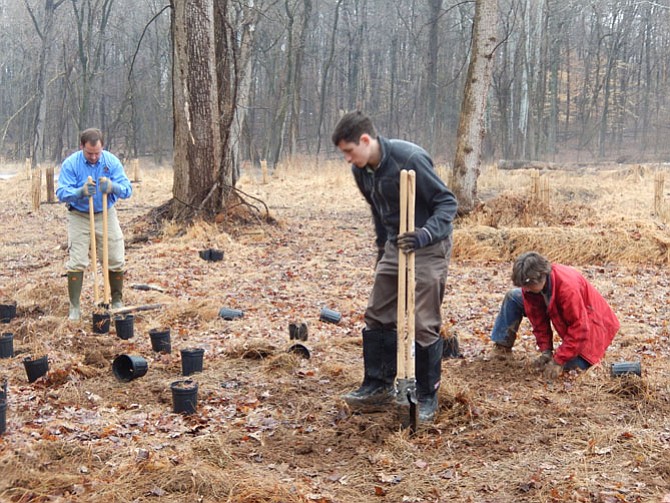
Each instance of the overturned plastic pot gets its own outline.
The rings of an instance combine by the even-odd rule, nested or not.
[[[171,388],[173,403],[173,413],[190,414],[196,413],[197,408],[197,403],[198,383],[191,380],[180,380],[171,383],[170,388]]]
[[[208,261],[219,261],[223,260],[224,256],[224,252],[220,250],[211,248],[209,249],[201,250],[199,253],[201,259]]]
[[[14,356],[13,339],[13,333],[3,333],[0,337],[0,358],[10,358]]]
[[[226,308],[225,307],[220,309],[219,316],[225,320],[230,321],[241,318],[244,316],[243,310]]]
[[[92,316],[92,327],[93,333],[100,334],[105,334],[109,333],[111,318],[110,313],[96,313],[94,312]]]
[[[309,349],[304,345],[299,343],[295,343],[290,346],[287,350],[287,352],[294,354],[302,358],[306,359],[310,359],[311,353]]]
[[[157,328],[155,329],[151,329],[149,332],[152,348],[154,352],[160,352],[171,353],[171,343],[170,328]]]
[[[131,339],[134,335],[134,317],[131,313],[126,315],[115,316],[114,319],[116,333],[118,338],[125,340]]]
[[[47,373],[49,368],[48,360],[48,356],[45,355],[37,359],[32,359],[30,356],[23,359],[23,362],[28,379],[29,383],[32,383]]]
[[[337,324],[341,321],[341,314],[334,310],[325,307],[321,309],[319,319],[324,322],[330,323]]]
[[[7,399],[4,398],[0,399],[0,435],[3,435],[6,431],[6,417],[7,405],[6,400]]]
[[[17,305],[16,302],[12,302],[8,303],[0,303],[0,323],[9,323],[12,319],[16,317],[16,309]]]
[[[204,349],[202,348],[185,348],[181,350],[180,349],[182,369],[182,375],[187,376],[203,371]]]
[[[113,360],[112,369],[114,375],[120,382],[128,382],[141,377],[147,373],[148,369],[148,364],[146,359],[140,356],[122,354],[118,356]]]
[[[634,375],[641,376],[641,362],[637,361],[638,362],[621,362],[613,363],[611,367],[611,376],[616,377],[626,375]]]

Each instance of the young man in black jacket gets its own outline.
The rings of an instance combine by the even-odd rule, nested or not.
[[[398,252],[415,252],[416,290],[415,332],[416,336],[415,354],[417,394],[419,402],[419,419],[424,422],[433,421],[438,407],[437,392],[440,384],[443,341],[439,332],[441,324],[441,309],[451,251],[452,224],[457,208],[457,199],[435,172],[432,160],[425,150],[412,143],[378,136],[370,118],[360,112],[351,112],[342,117],[332,134],[332,140],[352,166],[353,175],[361,192],[371,207],[375,226],[378,257],[373,287],[364,318],[363,341],[364,379],[361,387],[342,397],[354,410],[367,411],[377,410],[391,403],[395,394],[394,386],[397,364],[397,340]],[[415,170],[416,177],[415,231],[398,236],[399,222],[399,187],[401,170]]]

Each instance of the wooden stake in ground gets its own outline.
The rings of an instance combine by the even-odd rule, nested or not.
[[[54,168],[53,166],[46,169],[46,179],[47,201],[49,203],[55,203],[54,176]]]
[[[402,428],[409,428],[412,433],[416,432],[418,421],[418,401],[416,395],[415,360],[415,252],[406,254],[398,249],[398,291],[397,324],[398,347],[397,358],[396,404]],[[402,170],[400,174],[400,216],[399,235],[414,231],[415,199],[415,191],[416,181],[415,172]]]
[[[36,168],[33,176],[32,185],[32,206],[34,211],[39,210],[41,202],[41,170]]]
[[[663,196],[665,177],[663,172],[657,171],[654,177],[654,213],[657,215],[661,215],[663,212]]]

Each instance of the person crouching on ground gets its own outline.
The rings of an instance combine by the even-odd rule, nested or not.
[[[344,395],[343,400],[355,411],[370,412],[389,405],[395,397],[395,380],[397,369],[397,310],[398,288],[398,254],[415,252],[416,274],[416,337],[415,352],[417,396],[419,403],[419,420],[425,422],[433,421],[438,407],[437,392],[440,384],[443,340],[439,332],[441,325],[441,306],[444,295],[452,242],[452,224],[457,208],[456,198],[435,172],[431,158],[425,150],[412,143],[378,136],[370,118],[360,112],[353,112],[343,116],[333,132],[332,140],[352,165],[351,169],[358,187],[371,208],[375,226],[378,255],[373,287],[364,316],[363,343],[364,377],[362,385],[358,389]],[[400,173],[403,169],[416,171],[415,230],[399,236]]]
[[[527,316],[541,354],[534,362],[534,366],[543,372],[546,379],[554,379],[564,371],[576,369],[584,370],[600,362],[620,326],[618,319],[609,305],[597,290],[573,267],[552,263],[536,252],[532,251],[520,255],[513,264],[512,281],[516,287],[506,293],[490,338],[495,343],[494,352],[503,355],[512,351],[522,317]],[[553,336],[551,324],[561,339],[559,347],[553,352]]]
[[[67,157],[62,163],[56,193],[59,200],[67,204],[68,214],[68,241],[69,259],[66,266],[68,272],[69,320],[79,320],[81,316],[80,301],[84,270],[89,266],[90,232],[89,207],[89,196],[93,199],[96,241],[100,245],[102,241],[102,193],[108,193],[107,201],[109,277],[112,308],[122,307],[122,293],[125,258],[125,249],[123,236],[114,206],[117,200],[130,198],[132,191],[132,187],[118,158],[103,148],[104,144],[102,132],[98,129],[90,128],[82,132],[80,138],[80,150]],[[92,177],[92,183],[88,182],[88,177]]]

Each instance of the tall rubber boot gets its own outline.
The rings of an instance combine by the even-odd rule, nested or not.
[[[354,410],[360,412],[373,412],[382,411],[394,401],[395,395],[395,378],[397,370],[397,332],[393,330],[375,330],[363,329],[363,338],[364,378],[362,385],[356,390],[343,395],[344,401]]]
[[[69,309],[69,320],[78,320],[81,318],[80,299],[83,281],[83,271],[68,271],[67,275],[68,279]]]
[[[123,304],[122,293],[123,287],[124,271],[109,271],[109,276],[111,299],[111,308],[114,309],[122,308]]]
[[[444,339],[440,337],[436,342],[431,345],[426,347],[422,347],[418,344],[415,345],[416,353],[415,359],[416,365],[416,375],[417,397],[419,404],[419,422],[432,422],[435,418],[438,408],[438,401],[437,392],[439,388],[441,379],[441,365],[444,348]]]

